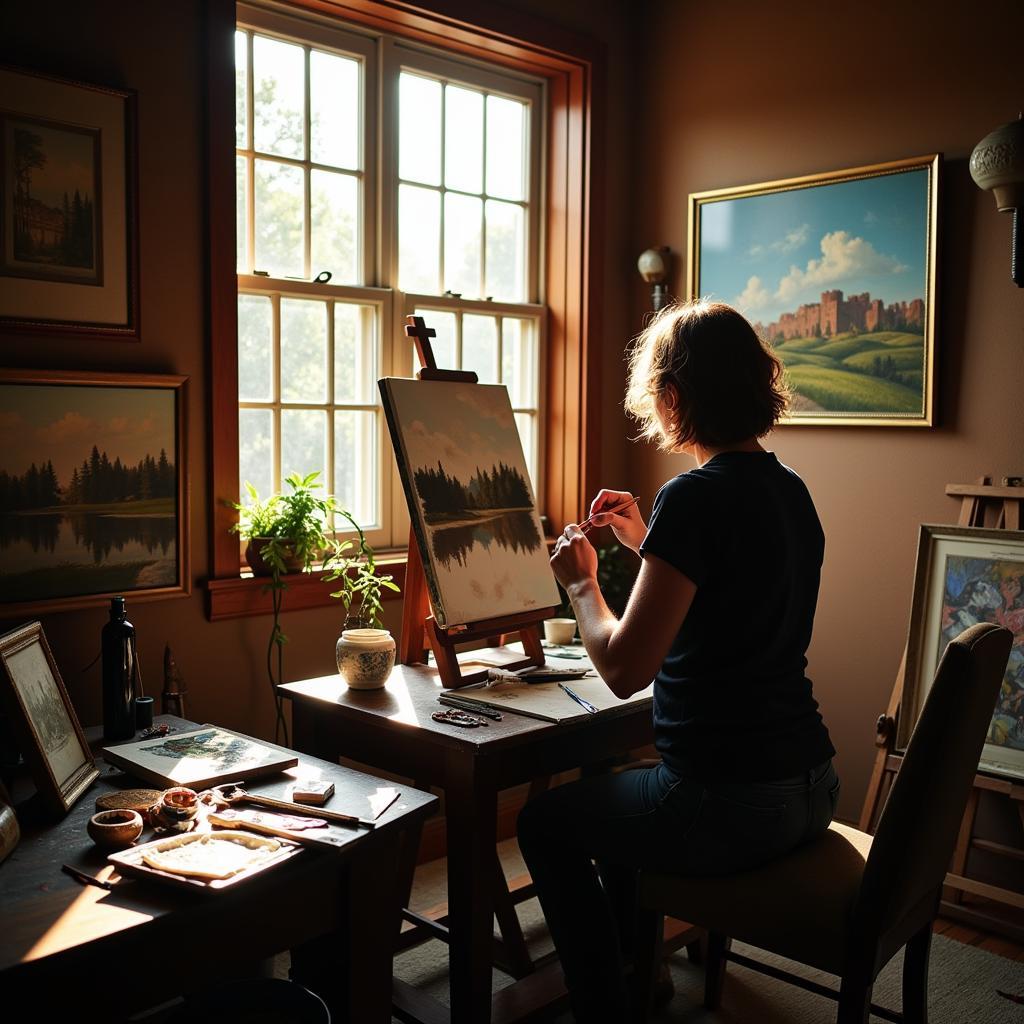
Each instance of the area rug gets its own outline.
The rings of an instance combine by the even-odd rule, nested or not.
[[[651,1018],[652,1024],[820,1024],[835,1020],[834,1002],[730,963],[728,969],[721,1009],[712,1012],[702,1008],[703,976],[701,969],[690,964],[682,951],[669,959],[676,994],[670,1003]],[[1024,996],[1024,964],[936,935],[932,944],[929,979],[929,1016],[932,1024],[1024,1024],[1024,1007],[997,995],[997,990]],[[434,939],[395,958],[395,974],[408,983],[424,988],[442,1002],[448,1003],[447,946]],[[415,909],[434,906],[444,900],[444,861],[436,861],[419,869],[412,902]],[[538,956],[552,948],[536,899],[519,905],[519,916],[532,955]],[[898,1011],[901,1007],[900,982],[902,966],[902,952],[884,968],[874,986],[873,1003]],[[736,943],[734,949],[801,974],[820,983],[834,986],[837,979]],[[502,862],[510,877],[525,870],[513,841],[501,845]],[[494,971],[494,991],[512,983],[512,978]],[[571,1014],[558,1016],[557,1024],[571,1024]]]

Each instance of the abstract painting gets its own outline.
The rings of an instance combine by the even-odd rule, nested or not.
[[[690,195],[690,294],[730,303],[747,317],[783,362],[794,399],[786,422],[800,424],[929,426],[932,421],[934,365],[934,299],[938,156],[927,157]]]
[[[1024,778],[1024,538],[1016,531],[947,527],[922,526],[908,657],[908,663],[901,742],[909,741],[909,731],[918,716],[936,667],[947,644],[967,628],[983,621],[1007,627],[1015,636],[984,746],[980,768],[1002,774]]]
[[[434,614],[441,626],[469,623],[558,605],[559,598],[508,393],[505,386],[386,378],[379,383],[402,481],[423,560]]]

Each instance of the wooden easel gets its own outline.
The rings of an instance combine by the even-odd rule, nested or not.
[[[441,626],[431,612],[430,601],[423,565],[424,556],[415,529],[411,526],[404,594],[402,632],[398,655],[401,664],[427,664],[428,651],[433,651],[440,677],[446,688],[453,688],[487,680],[487,669],[463,673],[456,656],[456,646],[485,639],[497,647],[504,644],[508,635],[518,633],[524,647],[525,657],[502,667],[510,669],[545,664],[545,658],[540,637],[540,623],[554,614],[554,607],[538,609],[525,613],[463,624]],[[436,330],[426,327],[423,317],[406,316],[405,334],[413,338],[422,368],[416,376],[421,380],[478,383],[478,376],[470,371],[446,370],[437,367],[430,339],[436,336]]]
[[[1003,795],[1014,802],[1024,828],[1024,784],[978,774],[975,778],[965,811],[949,871],[946,877],[942,910],[948,915],[1009,935],[1017,941],[1024,941],[1024,928],[997,916],[964,906],[963,893],[971,893],[1024,911],[1024,894],[978,881],[965,875],[968,856],[972,848],[1024,862],[1024,849],[974,838],[973,834],[981,793],[987,791]],[[895,750],[897,726],[905,680],[907,653],[905,649],[888,706],[877,722],[875,743],[878,749],[859,823],[861,831],[871,832],[892,782],[901,767],[903,755]],[[962,498],[958,526],[984,527],[986,507],[999,503],[995,529],[1021,530],[1021,503],[1024,499],[1024,486],[992,486],[990,478],[985,477],[973,484],[948,484],[945,490],[946,495]]]

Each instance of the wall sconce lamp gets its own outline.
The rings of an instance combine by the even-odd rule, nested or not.
[[[639,257],[637,265],[640,274],[647,283],[652,285],[652,303],[653,309],[656,313],[666,304],[667,290],[663,282],[667,276],[671,259],[669,246],[646,249]]]
[[[1024,122],[1019,115],[1017,120],[997,127],[980,141],[972,152],[969,167],[972,178],[980,188],[993,191],[998,211],[1013,213],[1012,236],[1011,277],[1017,287],[1024,287],[1024,226],[1021,222],[1024,209]]]

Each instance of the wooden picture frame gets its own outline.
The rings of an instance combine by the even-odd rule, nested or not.
[[[0,330],[71,333],[136,340],[139,336],[139,273],[137,195],[136,101],[134,92],[70,80],[0,65],[0,207]]]
[[[0,370],[0,541],[0,618],[105,605],[113,595],[126,595],[132,602],[190,594],[189,518],[187,444],[187,377],[175,375],[17,370]]]
[[[1006,626],[1014,633],[1014,642],[979,764],[979,770],[1024,780],[1024,534],[1019,531],[924,524],[920,529],[907,653],[907,665],[897,733],[897,748],[905,749],[918,718],[946,643],[971,625],[984,620]]]
[[[23,755],[28,763],[41,800],[48,808],[57,813],[65,814],[99,775],[87,742],[62,680],[40,622],[28,623],[0,636],[0,688],[7,713],[14,724]]]
[[[784,362],[794,401],[783,423],[801,425],[928,427],[933,424],[937,222],[940,155],[931,155],[757,184],[694,193],[689,196],[689,297],[709,297],[732,305],[745,315]]]

